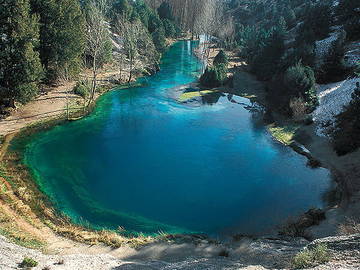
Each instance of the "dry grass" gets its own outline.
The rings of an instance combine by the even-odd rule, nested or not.
[[[137,247],[153,242],[155,238],[142,236],[134,237],[126,237],[119,234],[113,231],[106,230],[96,231],[85,228],[68,222],[65,224],[57,224],[57,225],[47,222],[48,225],[58,234],[70,239],[80,242],[92,245],[101,244],[114,248],[118,248],[125,245],[128,245],[136,248]]]
[[[6,237],[15,243],[22,246],[35,249],[42,249],[45,247],[45,243],[40,239],[25,231],[17,225],[14,219],[17,217],[11,216],[11,217],[5,213],[0,208],[0,234]]]
[[[360,223],[359,218],[348,218],[346,222],[340,225],[338,229],[340,234],[343,235],[349,235],[356,234],[360,233]]]

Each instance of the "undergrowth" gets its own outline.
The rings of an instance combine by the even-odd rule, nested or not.
[[[324,244],[317,244],[316,246],[311,248],[307,248],[296,255],[293,260],[293,267],[296,269],[300,269],[317,266],[318,265],[323,264],[329,261],[330,259],[330,253],[328,247]]]

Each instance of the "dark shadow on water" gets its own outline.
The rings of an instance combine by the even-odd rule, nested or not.
[[[224,96],[224,94],[219,92],[215,92],[213,93],[207,94],[202,96],[202,104],[211,105],[215,104],[219,101],[220,97]]]

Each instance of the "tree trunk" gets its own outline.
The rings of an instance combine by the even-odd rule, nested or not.
[[[131,57],[130,60],[130,67],[129,76],[128,83],[130,83],[132,78],[133,63],[133,57]]]
[[[91,95],[88,106],[89,105],[91,104],[94,98],[97,85],[96,78],[97,80],[97,76],[96,59],[96,53],[93,58],[93,73],[92,84]]]

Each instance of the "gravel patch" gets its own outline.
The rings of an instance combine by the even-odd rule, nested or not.
[[[319,105],[313,114],[314,121],[317,125],[316,133],[320,136],[327,136],[328,132],[333,126],[334,121],[336,116],[344,110],[344,106],[348,105],[351,100],[351,96],[356,86],[356,82],[360,82],[360,78],[355,78],[333,83],[319,86],[317,92],[319,99]]]

